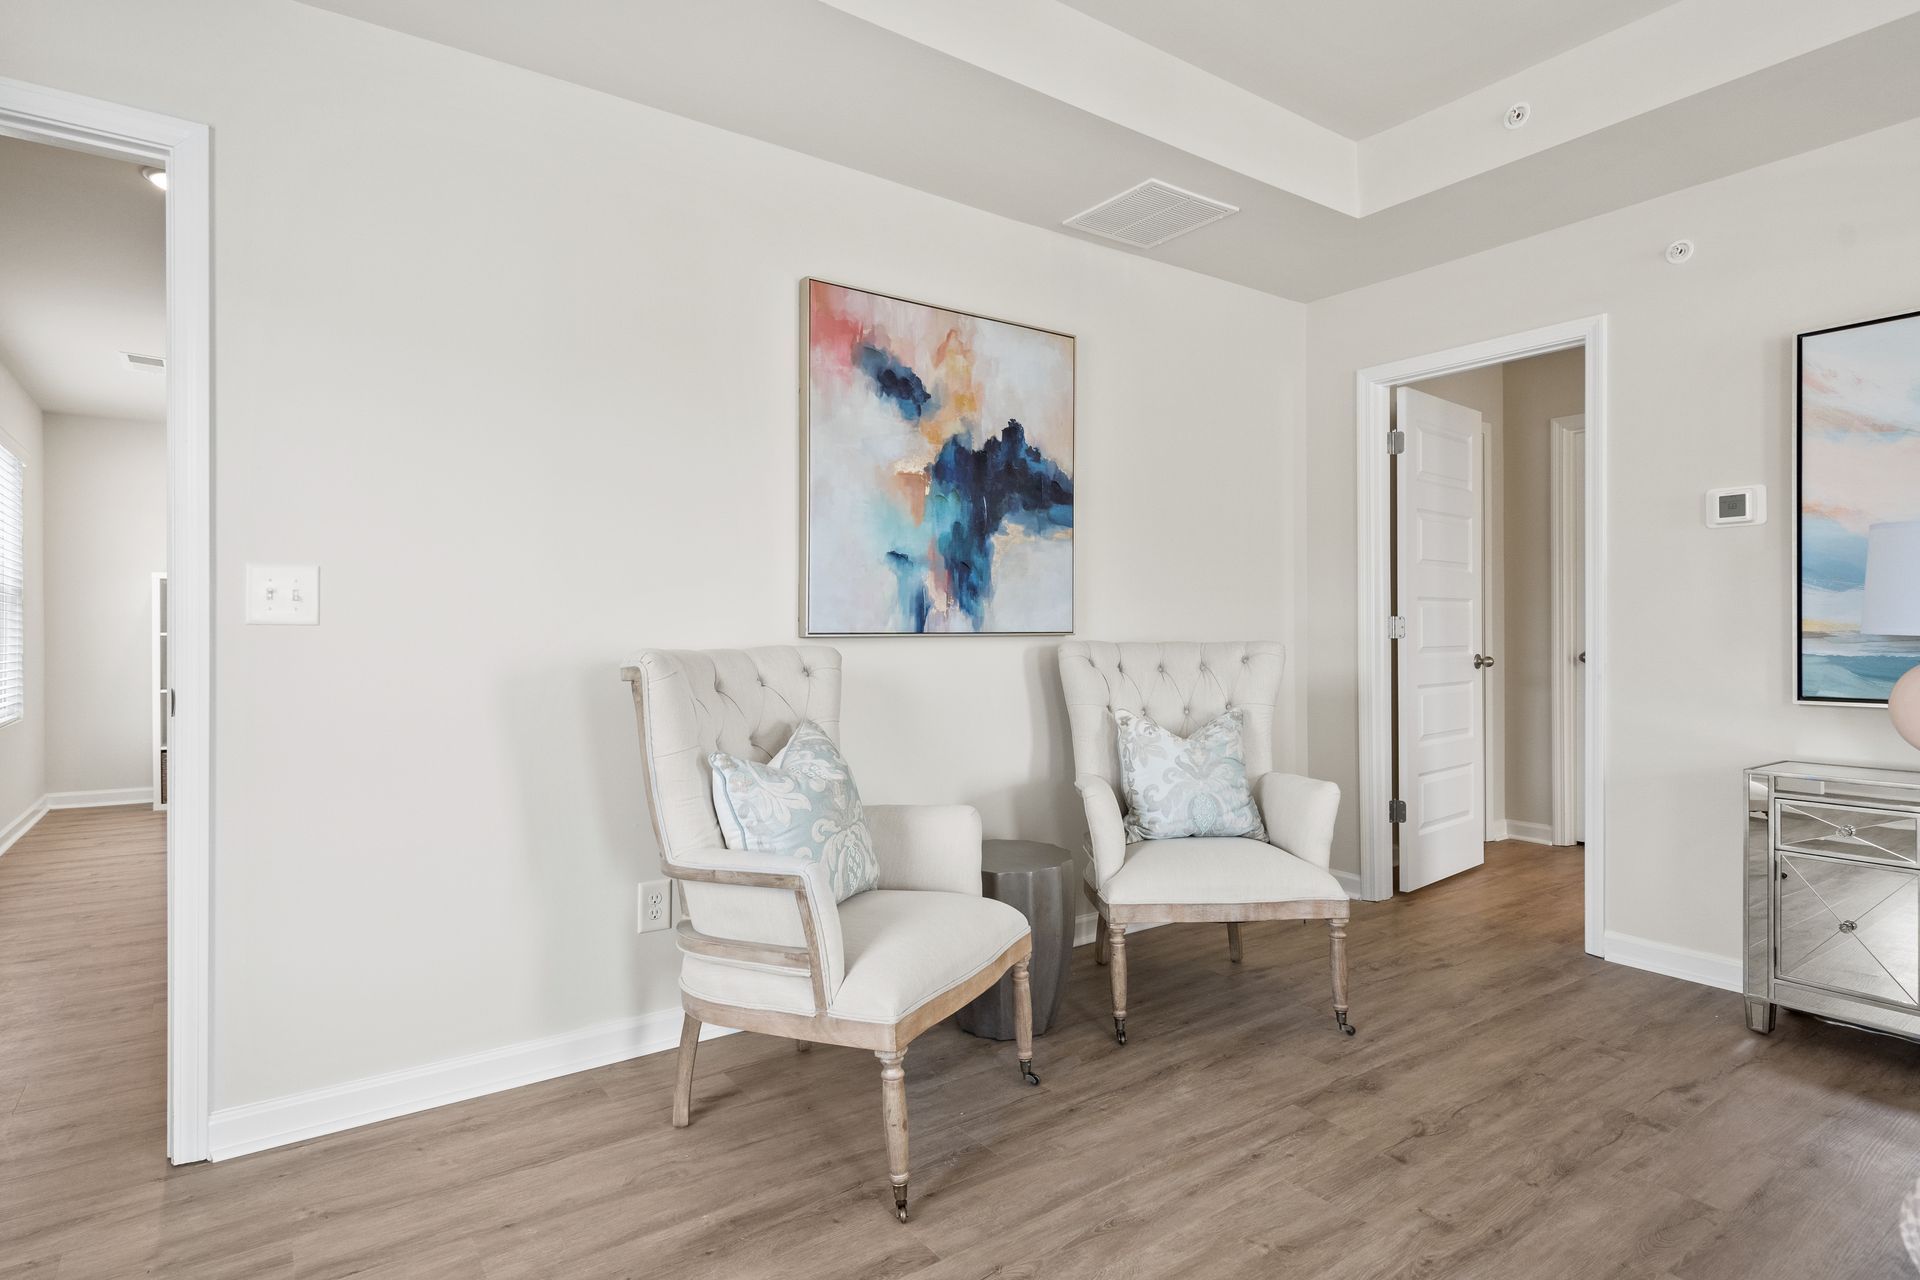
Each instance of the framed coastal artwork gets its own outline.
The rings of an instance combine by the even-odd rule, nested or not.
[[[1801,334],[1798,338],[1797,444],[1798,700],[1805,703],[1883,705],[1899,676],[1920,663],[1920,637],[1877,634],[1865,629],[1875,611],[1869,604],[1869,543],[1885,542],[1894,525],[1920,520],[1920,316],[1919,312]]]
[[[1070,633],[1074,624],[1074,485],[1075,342],[1070,335],[810,279],[804,285],[802,632],[811,636]]]

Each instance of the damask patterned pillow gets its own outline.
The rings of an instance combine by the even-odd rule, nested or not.
[[[765,766],[717,752],[711,755],[713,802],[728,849],[772,853],[825,864],[837,902],[878,886],[879,866],[850,769],[830,736],[815,723],[802,720],[780,752]]]
[[[1146,716],[1123,710],[1115,710],[1122,781],[1128,808],[1125,837],[1130,841],[1169,839],[1203,836],[1267,838],[1246,775],[1242,745],[1243,709],[1227,710],[1184,740]]]

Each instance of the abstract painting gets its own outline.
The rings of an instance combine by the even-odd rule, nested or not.
[[[806,542],[803,629],[807,635],[926,634],[1061,634],[1074,629],[1074,338],[1066,335],[813,280],[806,281],[805,390]]]
[[[1883,704],[1898,678],[1920,662],[1920,638],[1866,634],[1862,630],[1869,532],[1873,525],[1920,519],[1920,312],[1800,335],[1798,406],[1798,690],[1800,701]]]

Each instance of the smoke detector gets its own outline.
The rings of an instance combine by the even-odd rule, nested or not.
[[[1681,238],[1674,241],[1666,248],[1664,256],[1669,264],[1678,265],[1689,262],[1695,253],[1695,245],[1690,239]]]
[[[1236,206],[1213,200],[1157,180],[1148,180],[1065,220],[1063,225],[1137,248],[1151,248],[1240,211]]]
[[[1503,119],[1504,126],[1509,130],[1519,129],[1527,124],[1531,117],[1531,108],[1529,103],[1525,101],[1520,101],[1509,107],[1505,113]]]

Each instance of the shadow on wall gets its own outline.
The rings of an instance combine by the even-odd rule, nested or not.
[[[542,1020],[557,1031],[677,1003],[677,964],[671,933],[637,934],[636,885],[659,875],[657,847],[645,798],[632,696],[615,660],[521,670],[503,684],[500,704],[519,830],[514,892],[529,908],[520,918],[536,922],[543,935],[528,946],[539,977],[529,985]],[[597,974],[594,983],[582,984],[583,971]],[[551,749],[572,740],[573,752]]]
[[[1024,665],[1034,748],[1025,783],[1010,789],[1007,834],[1058,844],[1077,851],[1083,841],[1082,806],[1073,787],[1074,770],[1070,730],[1056,655],[1064,637],[1032,646],[1025,655]]]

